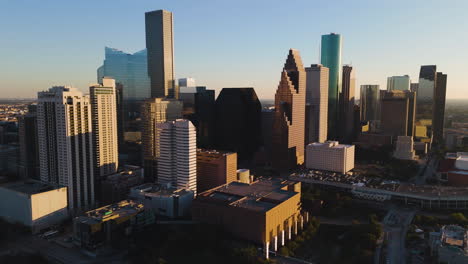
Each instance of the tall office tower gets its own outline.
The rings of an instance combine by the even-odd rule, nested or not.
[[[218,150],[237,152],[239,161],[249,163],[253,158],[255,153],[262,144],[261,119],[261,104],[253,88],[223,88],[217,98],[215,104],[215,145]]]
[[[197,149],[197,189],[198,193],[217,187],[224,184],[228,184],[237,180],[237,154],[233,152],[229,152],[213,150]]]
[[[97,69],[97,80],[99,84],[103,78],[107,76],[113,78],[116,82],[121,84],[124,88],[123,95],[123,101],[143,100],[149,98],[150,98],[150,80],[148,76],[147,61],[147,51],[145,50],[140,51],[133,54],[126,53],[116,49],[105,47],[105,58],[102,66]]]
[[[142,144],[143,154],[144,174],[146,182],[155,182],[157,175],[157,162],[160,157],[160,151],[159,146],[156,141],[157,137],[156,125],[163,122],[176,120],[182,117],[182,102],[174,99],[153,98],[145,101],[142,108],[142,123],[143,127],[142,132]]]
[[[92,120],[94,160],[95,171],[94,176],[98,182],[103,177],[117,172],[118,166],[118,150],[117,119],[117,111],[116,88],[115,80],[105,76],[102,80],[102,85],[95,85],[90,87],[90,98],[92,109]]]
[[[281,74],[281,79],[275,94],[275,118],[273,124],[272,138],[273,142],[272,159],[273,166],[279,171],[284,171],[304,163],[304,147],[305,125],[305,113],[306,73],[298,50],[290,49],[288,56]]]
[[[361,115],[360,106],[358,105],[354,105],[353,111],[354,115],[353,122],[354,120],[354,127],[353,138],[353,142],[355,142],[358,137],[361,133],[362,132],[361,119]]]
[[[175,82],[174,65],[173,23],[173,13],[165,10],[158,10],[145,13],[146,37],[146,46],[148,53],[148,72],[151,82],[151,97],[161,97],[178,98],[178,89]]]
[[[416,97],[415,93],[407,90],[393,90],[388,92],[384,92],[381,98],[381,130],[383,134],[393,136],[395,140],[399,136],[414,136],[414,128],[416,108]]]
[[[437,72],[437,79],[434,100],[435,98],[435,103],[433,121],[433,139],[435,144],[440,144],[444,142],[443,140],[444,116],[445,112],[446,94],[447,74],[443,74],[442,72]]]
[[[157,173],[158,179],[158,183],[163,184],[170,184],[174,187],[192,190],[196,195],[197,189],[197,164],[196,141],[196,133],[195,128],[189,120],[181,119],[156,124],[156,145],[160,152],[160,156],[158,160],[158,169]]]
[[[341,60],[342,40],[341,35],[333,33],[326,35],[322,35],[321,44],[321,64],[329,69],[329,83],[328,90],[329,88],[328,103],[328,139],[336,139],[338,135],[339,107],[339,96],[341,92],[342,86],[341,82],[342,78]]]
[[[18,121],[18,127],[20,152],[19,167],[19,173],[20,177],[24,179],[26,178],[39,180],[39,158],[38,147],[37,124],[37,105],[28,105],[28,111],[25,115],[20,117]]]
[[[214,133],[215,127],[215,91],[207,89],[203,86],[197,86],[195,96],[195,111],[194,120],[191,122],[196,126],[197,136],[197,146],[204,148],[210,148],[214,146],[215,142],[215,137]]]
[[[353,138],[354,118],[355,92],[355,72],[352,66],[345,65],[343,66],[342,81],[342,91],[340,95],[339,114],[339,131],[338,135],[341,141],[345,143],[351,143]]]
[[[328,107],[329,69],[319,64],[312,64],[311,67],[305,68],[306,74],[306,106],[305,145],[315,142],[325,142],[327,139]]]
[[[405,76],[396,76],[388,77],[387,80],[387,91],[399,90],[402,91],[409,91],[411,82],[410,77],[407,75],[403,75]]]
[[[91,108],[89,97],[84,95],[78,89],[70,87],[53,87],[46,91],[38,93],[38,99],[37,114],[40,172],[41,181],[54,183],[68,187],[68,192],[69,208],[74,210],[93,207],[95,201],[95,197],[93,157],[93,146]]]
[[[117,126],[118,147],[119,153],[122,148],[124,143],[124,136],[125,130],[124,126],[125,118],[124,106],[123,95],[123,85],[120,83],[116,83],[115,87],[116,103]]]
[[[183,103],[183,113],[184,119],[188,119],[192,121],[193,122],[195,111],[195,95],[197,92],[196,84],[195,83],[195,79],[191,78],[182,78],[178,80],[179,94],[179,99],[184,102]]]
[[[380,94],[379,85],[361,85],[360,90],[360,97],[361,119],[363,121],[371,121],[380,120],[378,115],[380,111],[379,106]]]

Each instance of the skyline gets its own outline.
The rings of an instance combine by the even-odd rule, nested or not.
[[[343,64],[352,64],[356,71],[357,88],[364,84],[379,84],[381,89],[385,89],[388,76],[409,74],[413,82],[417,82],[421,65],[437,65],[448,77],[447,99],[468,98],[463,92],[468,85],[463,79],[466,49],[468,38],[456,32],[463,32],[467,20],[462,15],[468,4],[462,1],[451,1],[442,6],[437,1],[424,1],[381,3],[362,1],[355,3],[326,4],[295,1],[290,8],[300,7],[294,12],[286,13],[280,1],[271,1],[266,9],[264,0],[249,4],[247,1],[227,2],[206,1],[202,3],[159,1],[155,3],[143,0],[136,6],[124,1],[106,1],[95,3],[89,8],[91,0],[72,4],[53,0],[39,3],[28,1],[7,1],[9,8],[0,10],[0,22],[12,26],[0,29],[0,33],[5,39],[0,52],[4,62],[0,65],[0,88],[2,98],[36,98],[37,92],[46,90],[55,85],[71,85],[85,92],[90,83],[96,83],[96,69],[103,63],[105,46],[133,53],[145,48],[145,31],[144,12],[163,8],[174,13],[175,78],[194,77],[198,84],[218,92],[224,87],[253,87],[262,100],[272,99],[279,83],[279,75],[284,53],[291,48],[299,49],[306,67],[319,62],[320,36],[334,32],[343,36]],[[335,10],[338,15],[330,19],[330,10]],[[30,8],[23,9],[23,2],[28,2]],[[85,19],[102,17],[106,19]]]

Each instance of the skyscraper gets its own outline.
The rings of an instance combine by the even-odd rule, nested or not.
[[[361,85],[360,95],[361,121],[375,121],[380,119],[378,115],[380,111],[379,106],[380,94],[379,85]]]
[[[80,91],[75,88],[69,87],[53,87],[46,91],[38,93],[38,99],[37,114],[40,172],[40,177],[41,181],[54,183],[69,187],[68,188],[69,209],[89,208],[95,204],[95,196],[93,156],[93,147],[91,109],[90,101],[88,96],[84,96]]]
[[[388,92],[383,92],[381,99],[381,130],[383,134],[393,136],[395,140],[399,136],[413,136],[414,132],[414,128],[416,107],[416,98],[415,93],[407,90],[402,91],[400,90],[393,90]]]
[[[192,190],[196,195],[197,189],[197,170],[196,135],[195,128],[189,120],[181,119],[156,124],[156,143],[161,155],[158,160],[158,183],[163,184],[170,184],[174,187]]]
[[[18,128],[20,152],[19,167],[19,174],[21,178],[27,178],[39,180],[39,157],[38,146],[37,123],[37,105],[28,105],[28,113],[18,119]]]
[[[215,125],[216,149],[220,150],[238,152],[239,161],[244,162],[250,162],[256,152],[262,144],[261,119],[261,104],[253,88],[223,88],[217,98],[215,104]]]
[[[339,97],[341,92],[342,86],[341,82],[342,78],[341,59],[342,40],[341,35],[333,33],[326,35],[322,35],[321,44],[321,64],[329,69],[329,90],[328,101],[329,99],[328,108],[328,139],[336,139],[338,130],[339,112]]]
[[[329,69],[319,64],[313,64],[311,67],[305,68],[306,74],[306,106],[305,145],[315,142],[319,142],[324,143],[327,139],[328,105]]]
[[[435,104],[433,120],[433,139],[435,144],[439,144],[443,143],[443,134],[445,109],[446,97],[447,74],[443,74],[442,72],[437,72],[437,78],[435,94]]]
[[[288,56],[281,74],[281,79],[275,94],[275,115],[273,124],[272,139],[273,140],[272,161],[273,166],[279,171],[283,171],[293,167],[304,162],[304,150],[305,120],[306,74],[298,50],[290,49]]]
[[[92,118],[94,161],[95,171],[94,175],[96,179],[112,174],[116,173],[118,168],[118,158],[117,111],[116,88],[115,80],[107,77],[102,79],[102,85],[90,86],[90,97],[92,108]]]
[[[175,82],[174,65],[173,23],[173,13],[165,10],[158,10],[145,13],[146,37],[146,45],[148,53],[148,72],[151,82],[151,97],[161,97],[178,98],[178,89]]]
[[[353,112],[355,101],[355,72],[352,66],[345,65],[343,66],[342,81],[342,91],[340,95],[339,114],[339,131],[338,135],[340,139],[343,143],[351,143],[353,138],[354,122],[354,110]]]
[[[404,91],[409,91],[411,82],[410,77],[407,75],[403,75],[405,76],[392,76],[387,78],[387,91],[399,90]]]
[[[145,181],[150,182],[154,182],[157,177],[157,163],[160,156],[161,155],[159,147],[156,141],[157,137],[156,125],[163,122],[176,120],[177,119],[182,118],[182,102],[174,99],[153,98],[145,101],[142,107],[142,123],[143,127],[142,132],[142,138],[143,160],[145,175]]]
[[[133,54],[126,53],[116,49],[105,47],[105,58],[102,66],[97,69],[97,80],[99,84],[105,76],[115,79],[116,83],[120,83],[124,87],[123,96],[123,101],[139,100],[143,100],[150,97],[150,80],[148,76],[147,61],[147,51],[145,50],[140,51]]]

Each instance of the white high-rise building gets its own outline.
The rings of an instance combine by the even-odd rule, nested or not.
[[[197,165],[196,154],[196,131],[194,126],[189,120],[181,119],[156,124],[156,139],[155,141],[160,151],[160,156],[158,160],[158,168],[157,173],[158,179],[158,183],[163,184],[169,184],[178,189],[188,189],[196,192],[197,187],[196,182]]]
[[[392,76],[387,78],[387,91],[397,90],[406,91],[410,91],[411,83],[410,77],[407,75],[403,75],[405,76]]]
[[[95,85],[90,87],[90,98],[92,106],[93,134],[93,140],[95,165],[95,177],[100,177],[116,173],[118,166],[118,147],[117,124],[117,114],[115,80],[105,76],[102,80],[102,85]]]
[[[321,170],[343,173],[347,173],[349,171],[354,168],[355,150],[355,145],[347,145],[341,144],[337,141],[327,141],[324,143],[318,143],[318,142],[307,145],[306,150],[306,167],[310,169]]]
[[[313,64],[311,67],[305,68],[306,72],[306,128],[305,143],[306,145],[313,142],[324,142],[327,140],[328,108],[328,99],[329,69],[321,64]]]
[[[53,87],[46,91],[38,93],[37,119],[38,125],[38,136],[40,171],[40,175],[41,181],[59,184],[68,187],[68,203],[70,209],[84,209],[92,207],[95,203],[94,182],[92,125],[90,99],[76,88],[59,86],[60,87]]]

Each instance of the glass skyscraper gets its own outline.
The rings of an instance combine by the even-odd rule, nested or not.
[[[380,97],[380,92],[379,85],[361,85],[360,90],[360,97],[361,119],[363,121],[374,121],[379,120],[380,104],[379,105]]]
[[[329,139],[336,139],[337,136],[339,108],[339,97],[342,87],[342,77],[341,58],[342,40],[341,35],[333,33],[326,35],[322,35],[321,44],[321,64],[324,66],[329,68],[329,84],[328,88],[329,93],[328,98],[328,135]]]
[[[123,100],[127,101],[130,100],[142,100],[150,97],[150,80],[147,73],[147,52],[144,50],[131,54],[112,48],[106,47],[105,50],[105,59],[103,65],[97,69],[97,77],[99,84],[103,77],[110,77],[115,79],[116,83],[119,83],[123,85]]]

